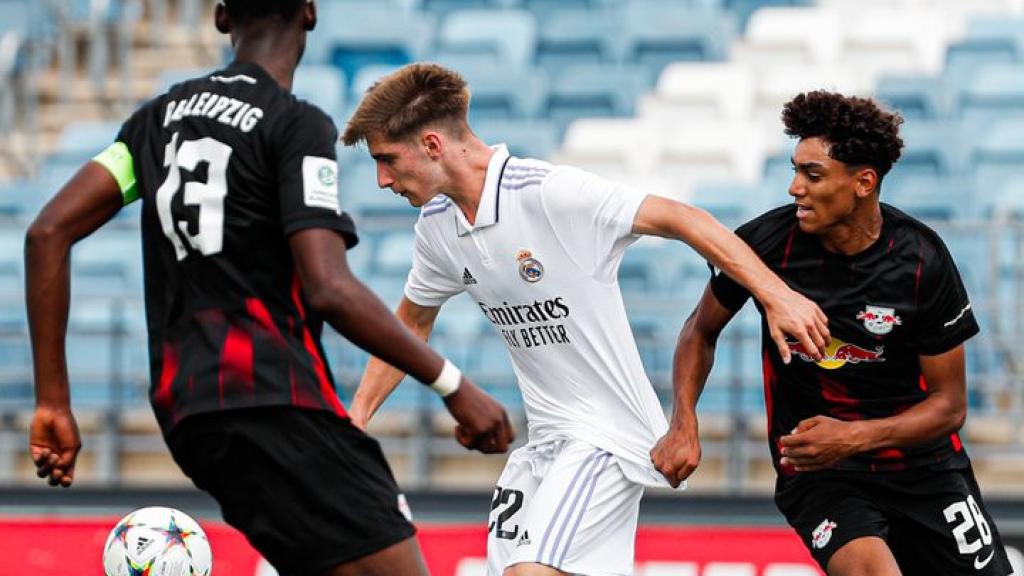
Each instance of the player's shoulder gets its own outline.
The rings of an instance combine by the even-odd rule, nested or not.
[[[424,223],[429,222],[430,225],[436,225],[444,218],[440,216],[449,212],[453,207],[453,202],[449,197],[443,194],[439,194],[420,208],[419,222]]]
[[[943,255],[948,253],[945,243],[936,231],[923,222],[895,207],[885,203],[879,203],[883,218],[892,228],[894,237],[897,242],[924,258],[926,262],[938,263],[932,256]]]
[[[532,189],[541,189],[555,171],[555,167],[550,163],[540,160],[510,156],[502,169],[499,185],[500,192],[518,193],[521,197],[526,195],[522,193]]]
[[[791,204],[787,204],[772,209],[756,217],[741,225],[735,232],[758,252],[763,253],[769,251],[774,247],[786,241],[797,225],[797,221],[795,217],[795,207]]]

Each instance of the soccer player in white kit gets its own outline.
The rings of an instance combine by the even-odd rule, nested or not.
[[[505,146],[488,147],[473,134],[468,125],[469,88],[456,73],[434,64],[410,64],[369,88],[342,138],[346,146],[365,141],[377,165],[378,184],[422,208],[416,231],[414,262],[396,315],[425,340],[444,301],[466,291],[505,340],[521,390],[528,423],[528,443],[511,454],[496,487],[489,525],[487,556],[489,576],[525,576],[559,574],[632,575],[639,502],[645,486],[678,486],[681,479],[664,477],[651,463],[650,451],[668,427],[661,405],[644,373],[621,297],[616,275],[624,250],[642,234],[679,238],[753,292],[769,312],[769,325],[780,352],[788,359],[787,333],[820,354],[829,339],[825,317],[813,303],[788,289],[745,244],[704,211],[664,198],[645,194],[578,169],[510,156]],[[372,358],[352,402],[351,417],[362,427],[402,378],[400,371]]]

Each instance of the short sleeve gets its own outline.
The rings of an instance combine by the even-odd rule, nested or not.
[[[919,354],[936,355],[950,350],[961,344],[979,332],[979,328],[967,293],[955,263],[941,240],[935,237],[934,254],[922,256],[922,270],[918,293],[918,307],[916,335]]]
[[[271,136],[276,155],[279,198],[282,223],[286,235],[308,228],[326,228],[335,230],[343,236],[349,249],[358,242],[355,226],[350,216],[341,210],[338,186],[338,168],[336,153],[337,130],[329,117],[314,107],[299,102],[291,115],[278,124],[275,134]]]
[[[544,212],[568,254],[575,259],[578,265],[596,278],[606,281],[614,281],[625,248],[640,238],[632,230],[636,214],[647,195],[630,187],[620,185],[589,173],[571,167],[557,167],[543,184],[541,191]]]
[[[409,300],[418,305],[428,307],[439,307],[451,297],[460,293],[465,289],[460,276],[445,272],[446,265],[438,256],[427,235],[427,227],[421,217],[415,228],[415,243],[412,267],[407,278],[404,293]]]

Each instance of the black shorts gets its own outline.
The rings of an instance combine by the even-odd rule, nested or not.
[[[225,521],[243,533],[250,542],[283,576],[321,576],[334,567],[375,552],[413,536],[416,531],[399,507],[400,492],[377,441],[353,426],[350,421],[328,412],[284,406],[233,410],[187,417],[174,428],[167,440],[174,459],[197,487],[211,494],[219,504]]]
[[[1013,572],[995,524],[985,509],[972,468],[953,470],[919,470],[879,473],[830,471],[805,475],[795,480],[777,483],[775,499],[777,506],[797,532],[818,564],[825,569],[832,554],[848,542],[859,537],[876,536],[885,540],[892,551],[904,576],[929,576],[949,574],[969,574],[979,576],[1007,576]]]

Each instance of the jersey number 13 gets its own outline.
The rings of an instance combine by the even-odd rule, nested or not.
[[[163,232],[173,245],[178,261],[182,260],[189,254],[188,247],[207,257],[219,253],[223,245],[224,211],[224,199],[227,194],[226,170],[232,151],[231,147],[215,139],[207,137],[196,140],[185,140],[178,148],[177,143],[179,134],[175,133],[166,147],[163,164],[168,170],[167,177],[158,189],[156,195],[157,210]],[[172,201],[183,190],[183,204],[198,207],[198,231],[193,235],[189,230],[189,222],[184,219],[175,220],[172,211]],[[195,171],[199,164],[207,163],[207,182],[190,181],[181,186],[182,179],[180,170]]]

